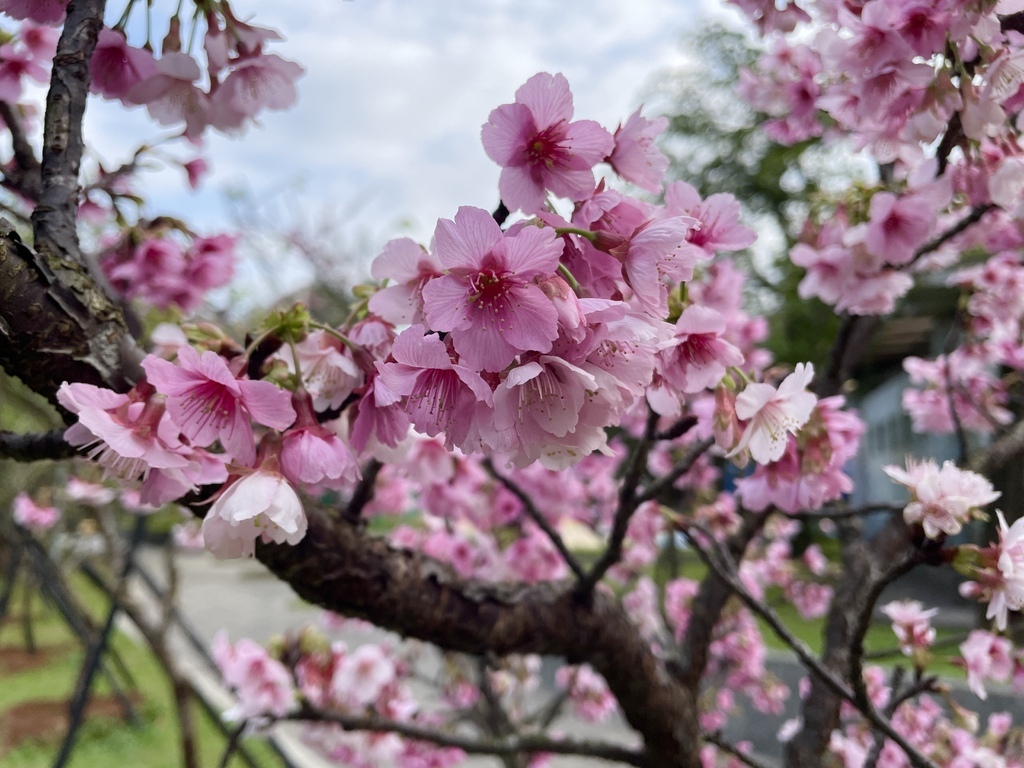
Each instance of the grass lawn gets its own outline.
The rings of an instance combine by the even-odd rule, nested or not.
[[[178,768],[182,765],[177,722],[170,685],[165,674],[148,649],[117,632],[114,645],[138,684],[141,700],[136,704],[142,723],[136,729],[114,716],[92,718],[81,728],[69,764],[70,768],[91,768],[115,766],[150,768]],[[21,626],[22,605],[20,584],[8,618],[0,632],[0,734],[4,728],[5,714],[8,724],[13,723],[12,711],[28,701],[66,702],[72,691],[84,654],[81,645],[53,608],[43,604],[39,595],[34,598],[32,616],[36,643],[47,660],[42,666],[5,672],[4,658],[21,657],[25,646]],[[0,764],[6,768],[50,768],[64,734],[64,725],[40,723],[42,731],[34,738],[10,749],[8,743],[0,742]],[[195,710],[201,766],[217,766],[227,742],[197,703]],[[277,768],[283,764],[266,744],[251,738],[244,743],[262,768]],[[74,589],[96,620],[105,609],[104,599],[82,581],[74,581]],[[91,698],[106,697],[111,688],[97,675]],[[233,768],[241,768],[246,764],[236,756],[228,764]]]

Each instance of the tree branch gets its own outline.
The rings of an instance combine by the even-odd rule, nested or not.
[[[22,116],[16,106],[6,101],[0,101],[0,116],[11,134],[14,157],[12,163],[3,169],[5,184],[23,196],[32,200],[38,200],[41,184],[40,163],[25,133]]]
[[[555,739],[535,734],[513,735],[488,740],[462,736],[410,723],[404,723],[372,716],[357,716],[340,712],[304,708],[287,719],[337,724],[347,731],[387,732],[411,739],[430,742],[441,746],[458,748],[467,753],[501,756],[514,756],[524,753],[530,754],[544,752],[554,754],[583,756],[642,767],[654,765],[641,752],[614,744],[572,739]]]
[[[78,455],[78,451],[64,440],[64,430],[56,430],[44,433],[18,433],[0,430],[0,457],[13,459],[22,462],[32,462],[42,460],[54,460],[71,458]]]
[[[379,626],[455,651],[476,654],[538,653],[565,657],[569,663],[588,662],[604,676],[628,722],[642,735],[651,765],[700,768],[697,709],[641,636],[616,597],[598,589],[586,601],[577,598],[573,581],[546,582],[530,585],[519,583],[490,583],[459,578],[451,568],[419,552],[392,549],[384,540],[366,535],[358,525],[312,513],[305,538],[294,546],[257,543],[256,557],[305,600],[342,614],[365,618]],[[690,725],[697,738],[688,738]]]

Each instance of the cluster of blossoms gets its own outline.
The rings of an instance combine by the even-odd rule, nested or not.
[[[100,265],[111,286],[127,300],[137,300],[161,309],[174,306],[187,313],[197,309],[208,291],[226,285],[234,273],[236,237],[228,235],[192,238],[186,249],[177,240],[154,233],[133,233],[106,250],[100,258]]]
[[[995,491],[989,481],[976,473],[960,469],[950,461],[945,462],[940,469],[933,460],[918,462],[908,457],[906,470],[890,465],[882,469],[896,482],[908,487],[913,499],[904,509],[904,520],[910,525],[921,525],[926,537],[936,538],[942,535],[957,535],[965,524],[974,517],[983,517],[982,508],[999,498],[1000,493]]]

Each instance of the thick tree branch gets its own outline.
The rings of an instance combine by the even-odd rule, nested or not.
[[[311,514],[306,537],[295,546],[257,544],[257,557],[307,601],[340,613],[365,618],[382,627],[456,651],[474,654],[539,653],[564,657],[571,663],[588,662],[605,677],[629,723],[643,736],[650,765],[696,768],[700,765],[696,709],[651,650],[614,596],[596,589],[588,600],[578,600],[571,580],[530,585],[519,583],[490,583],[461,579],[448,567],[418,552],[392,549],[385,541],[367,536],[357,526]]]
[[[78,455],[78,451],[63,439],[63,430],[56,430],[44,433],[18,433],[0,430],[0,457],[13,459],[17,461],[28,462],[43,460],[54,460],[71,458]]]
[[[441,746],[458,748],[469,754],[512,756],[544,752],[554,754],[582,756],[643,767],[650,765],[643,753],[615,744],[573,739],[554,739],[541,735],[530,734],[514,735],[491,739],[484,739],[464,736],[410,723],[404,723],[377,717],[352,715],[336,711],[328,711],[305,708],[288,719],[312,722],[334,723],[349,731],[390,732],[411,739],[430,742]]]

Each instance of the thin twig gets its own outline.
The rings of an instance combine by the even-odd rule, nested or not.
[[[742,763],[750,768],[776,768],[775,764],[742,751],[736,746],[725,740],[722,736],[720,732],[708,732],[701,735],[706,742],[714,745],[723,751],[733,756]]]
[[[586,572],[582,565],[568,548],[559,533],[539,510],[526,492],[512,479],[498,472],[489,457],[482,461],[485,470],[495,479],[503,485],[520,501],[526,514],[547,536],[578,579],[582,580],[586,579]]]
[[[891,513],[901,512],[905,505],[899,505],[888,503],[875,503],[854,507],[824,507],[818,510],[791,512],[775,509],[777,513],[790,519],[799,520],[810,520],[822,518],[834,519],[853,518],[884,512]]]
[[[581,578],[577,588],[577,595],[586,596],[604,575],[621,557],[623,544],[632,515],[643,502],[642,495],[638,495],[638,485],[641,477],[646,468],[648,455],[655,439],[658,416],[653,410],[649,410],[643,433],[634,447],[621,482],[618,502],[608,545],[602,555],[588,574]]]
[[[357,716],[340,712],[305,708],[286,719],[337,724],[347,731],[361,731],[394,733],[405,738],[430,742],[439,746],[457,748],[469,754],[481,754],[498,756],[515,755],[521,753],[547,753],[565,755],[576,755],[632,765],[644,768],[650,764],[642,752],[612,743],[573,739],[554,739],[538,734],[522,734],[493,739],[480,739],[458,735],[411,723],[404,723],[372,716]]]
[[[701,456],[714,445],[714,438],[707,438],[694,444],[680,462],[675,465],[670,471],[653,482],[637,495],[636,500],[637,505],[656,499],[669,488],[683,475],[690,470]]]
[[[241,737],[246,729],[247,722],[243,721],[236,729],[232,731],[225,747],[225,749],[218,764],[218,768],[227,768],[229,760],[233,755],[239,745]]]
[[[13,162],[3,170],[5,182],[25,197],[34,200],[40,195],[40,163],[33,148],[27,138],[21,113],[16,106],[6,101],[0,101],[0,116],[10,132],[14,157]]]

